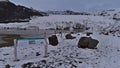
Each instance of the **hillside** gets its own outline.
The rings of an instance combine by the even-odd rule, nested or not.
[[[70,10],[66,10],[64,11],[46,11],[46,13],[53,15],[89,15],[91,14],[87,12],[75,11]]]
[[[35,11],[37,10],[32,9],[19,5],[15,5],[14,3],[10,2],[1,1],[0,4],[0,23],[14,22],[28,21],[30,20],[30,17],[35,16],[46,16],[47,14],[43,12]]]

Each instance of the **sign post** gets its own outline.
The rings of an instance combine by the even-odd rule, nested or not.
[[[17,41],[18,40],[14,39],[14,61],[18,61],[17,54]]]
[[[45,31],[44,36],[46,44],[45,47],[45,52],[44,50],[45,54],[44,57],[48,57],[48,45],[46,36],[46,32]]]

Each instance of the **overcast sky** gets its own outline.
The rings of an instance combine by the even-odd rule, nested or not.
[[[10,0],[13,2],[17,4],[23,5],[28,7],[32,7],[39,10],[88,10],[101,9],[105,9],[116,8],[120,8],[120,0]]]

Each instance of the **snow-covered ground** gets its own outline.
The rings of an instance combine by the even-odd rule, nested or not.
[[[116,22],[112,19],[107,18],[109,17],[95,16],[91,16],[77,15],[49,15],[51,16],[46,17],[48,16],[42,17],[33,17],[33,18],[30,22],[24,23],[15,23],[1,24],[0,25],[1,28],[6,27],[14,27],[18,28],[16,27],[22,28],[26,28],[30,26],[36,26],[40,28],[41,29],[56,28],[56,26],[63,26],[64,27],[70,25],[74,25],[75,23],[79,23],[87,25],[86,24],[89,26],[96,27],[106,27],[110,25],[111,24],[113,24],[113,22]]]
[[[81,33],[78,34],[74,34],[72,35],[76,37],[76,39],[70,40],[68,40],[63,37],[61,39],[61,36],[59,34],[57,35],[59,40],[59,42],[58,46],[54,46],[48,45],[48,57],[46,58],[44,58],[44,48],[45,44],[42,43],[41,45],[35,45],[31,46],[31,45],[22,46],[22,45],[17,48],[18,50],[18,59],[21,61],[14,61],[14,47],[10,47],[0,48],[0,56],[1,54],[0,61],[0,68],[5,68],[3,67],[8,64],[12,67],[10,68],[22,68],[23,64],[27,63],[31,63],[34,64],[30,67],[32,68],[32,66],[40,66],[40,68],[72,68],[70,67],[77,68],[118,68],[120,65],[119,56],[120,58],[120,45],[119,47],[120,42],[118,42],[120,39],[120,38],[111,36],[107,36],[103,35],[93,34],[91,37],[100,41],[99,46],[98,44],[97,49],[87,49],[77,48],[77,44],[80,37],[85,35]],[[36,54],[38,53],[39,55]],[[46,60],[46,64],[45,62]]]
[[[43,29],[56,28],[56,26],[62,26],[64,27],[70,25],[74,25],[75,23],[79,23],[85,25],[85,26],[93,28],[92,31],[93,31],[93,35],[90,36],[93,38],[99,40],[99,45],[98,43],[97,49],[86,49],[78,48],[77,46],[78,40],[79,42],[80,37],[85,36],[85,34],[81,32],[81,33],[72,34],[77,38],[70,40],[65,39],[64,35],[61,37],[58,33],[57,35],[59,42],[58,46],[54,46],[48,45],[48,56],[46,59],[44,56],[44,49],[45,45],[44,43],[40,43],[40,45],[27,45],[21,44],[24,46],[17,47],[18,51],[18,59],[21,61],[14,61],[14,47],[8,47],[0,48],[0,68],[4,68],[8,63],[11,67],[12,68],[24,68],[25,64],[31,64],[31,66],[30,68],[39,66],[39,68],[119,68],[120,66],[120,59],[119,61],[120,53],[120,45],[119,47],[120,41],[120,37],[118,37],[120,34],[118,31],[117,36],[109,35],[104,35],[99,33],[103,31],[108,31],[112,29],[112,30],[117,29],[119,30],[119,25],[120,25],[119,21],[115,21],[109,17],[97,16],[91,16],[73,15],[51,15],[47,17],[41,17],[33,18],[30,22],[26,23],[22,23],[18,24],[19,23],[0,24],[0,26],[1,28],[6,27],[15,27],[26,28],[30,26],[37,26],[40,28],[38,29]],[[26,67],[29,68],[29,67],[30,66]],[[70,23],[71,22],[73,23]]]

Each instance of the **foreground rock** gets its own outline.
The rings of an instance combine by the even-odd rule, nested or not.
[[[56,35],[52,35],[52,36],[48,38],[49,42],[49,44],[54,46],[58,45],[58,40]]]
[[[93,39],[90,37],[81,37],[78,43],[78,48],[87,48],[94,49],[96,46],[97,48],[97,46],[99,42],[98,40],[94,39]]]

